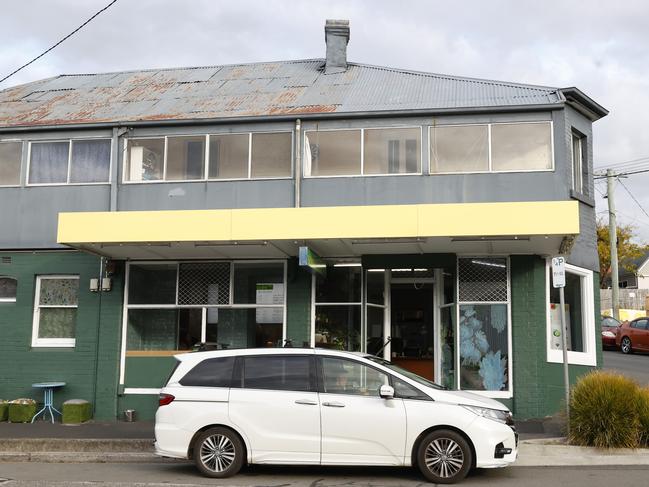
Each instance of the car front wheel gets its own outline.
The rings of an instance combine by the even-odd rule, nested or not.
[[[627,337],[623,337],[621,341],[620,348],[623,354],[628,354],[632,353],[632,349],[631,340]]]
[[[241,440],[237,434],[227,428],[215,427],[207,430],[200,435],[197,439],[193,450],[194,454],[194,461],[198,469],[206,476],[216,478],[224,478],[232,476],[239,472],[244,462],[244,448]]]
[[[472,451],[466,439],[457,432],[449,430],[439,430],[428,433],[419,446],[417,454],[418,467],[424,476],[433,483],[450,484],[463,479],[471,468],[473,460]]]

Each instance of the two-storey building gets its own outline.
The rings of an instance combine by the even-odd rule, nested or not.
[[[592,168],[592,124],[608,112],[576,88],[557,88],[409,71],[347,62],[348,23],[327,21],[325,58],[235,65],[59,76],[0,91],[0,397],[37,396],[29,385],[44,380],[66,381],[56,400],[75,397],[91,400],[98,419],[116,418],[125,408],[137,409],[142,419],[154,415],[158,391],[175,363],[172,356],[205,341],[222,348],[296,346],[337,348],[378,354],[443,385],[501,399],[520,417],[538,417],[558,411],[563,394],[560,341],[556,324],[558,296],[549,281],[549,258],[560,253],[568,257],[566,299],[570,325],[569,356],[572,378],[597,366],[601,358],[596,322],[599,297]]]

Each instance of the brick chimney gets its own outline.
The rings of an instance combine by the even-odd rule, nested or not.
[[[337,20],[327,19],[325,26],[326,55],[325,74],[344,72],[347,68],[347,46],[350,36],[349,20]]]

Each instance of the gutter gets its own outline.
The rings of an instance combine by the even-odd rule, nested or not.
[[[371,111],[347,112],[296,113],[283,115],[264,115],[194,119],[148,120],[100,122],[47,125],[0,126],[0,133],[86,129],[102,129],[171,126],[191,126],[200,125],[287,121],[294,122],[299,119],[304,121],[317,120],[358,119],[396,117],[423,117],[445,115],[512,113],[562,110],[567,103],[563,101],[555,103],[509,106],[432,109],[391,110]]]

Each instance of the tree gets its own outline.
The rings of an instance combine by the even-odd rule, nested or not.
[[[649,250],[649,246],[639,244],[634,242],[635,232],[635,228],[632,224],[622,225],[618,224],[617,229],[617,247],[619,270],[625,270],[632,273],[637,272],[637,260],[643,257]],[[608,223],[600,219],[597,222],[597,243],[600,265],[600,288],[606,288],[605,283],[610,282],[611,274],[610,243],[609,238],[609,230]]]

